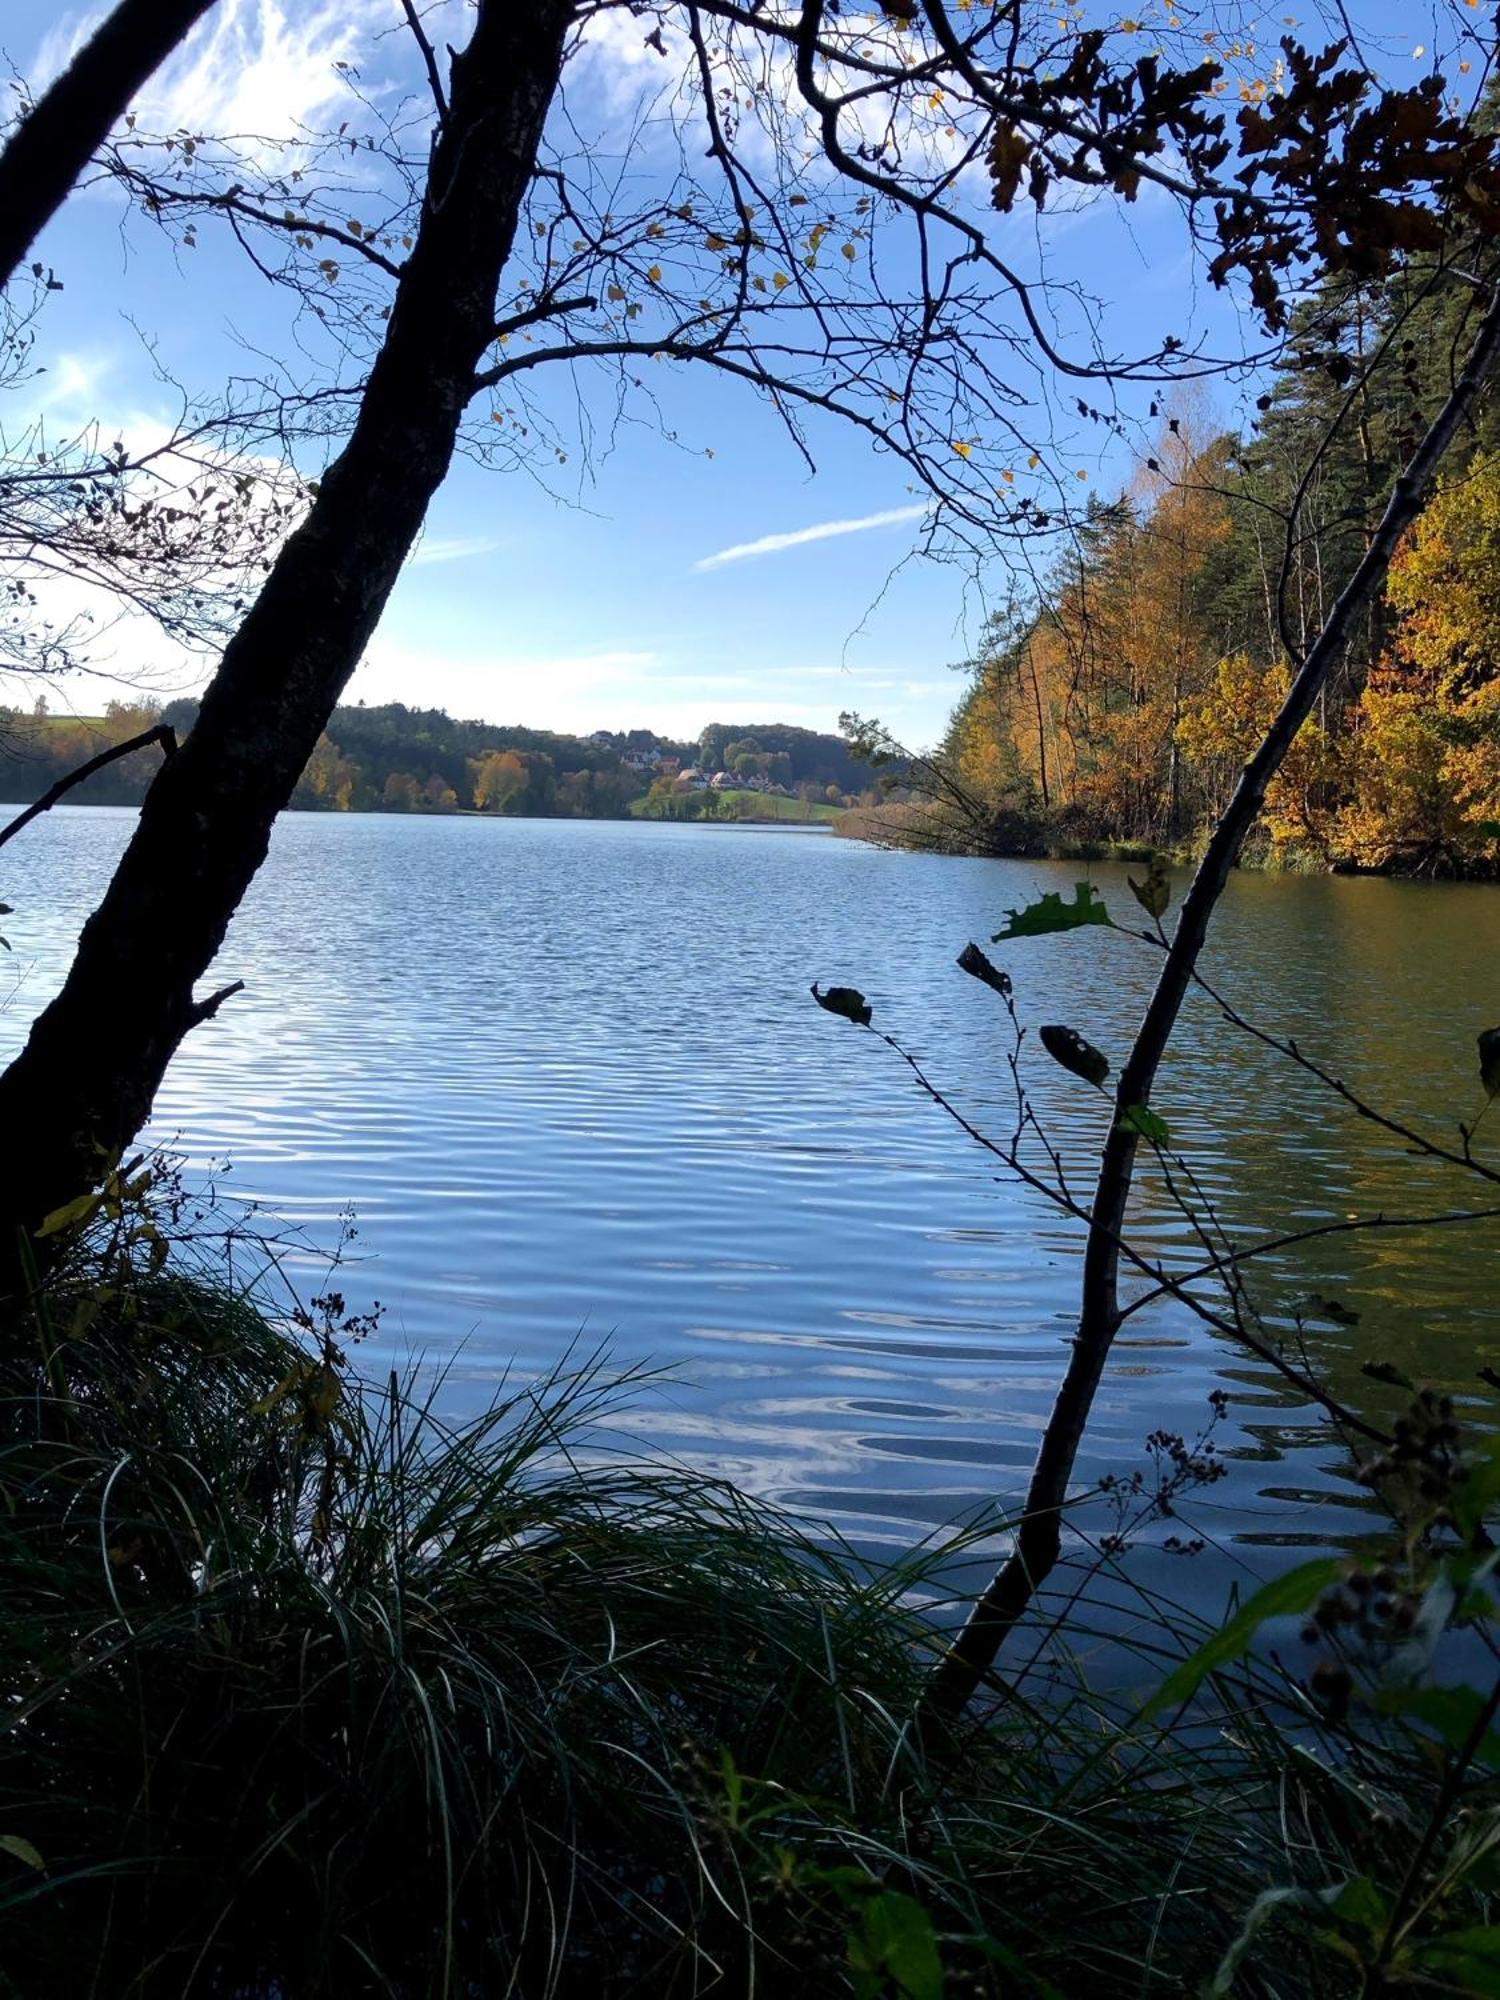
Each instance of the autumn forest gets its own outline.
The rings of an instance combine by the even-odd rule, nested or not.
[[[923,842],[1014,853],[1044,841],[1190,848],[1224,808],[1236,778],[1288,691],[1288,661],[1321,626],[1367,545],[1422,406],[1454,364],[1449,328],[1462,280],[1419,274],[1382,290],[1334,282],[1302,310],[1282,362],[1244,434],[1222,433],[1202,393],[1160,406],[1157,433],[1118,499],[1097,504],[1014,604],[993,617],[943,752],[958,786],[932,811],[894,817]],[[1493,401],[1478,410],[1424,514],[1402,543],[1377,600],[1271,786],[1250,855],[1275,865],[1437,875],[1490,875],[1500,863],[1500,458]]]

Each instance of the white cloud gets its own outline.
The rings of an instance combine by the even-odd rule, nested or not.
[[[52,415],[65,425],[83,426],[97,419],[99,411],[98,393],[117,367],[116,358],[108,354],[64,351],[50,359],[38,373],[28,397],[31,413],[38,416]]]
[[[410,559],[411,564],[418,567],[455,562],[497,551],[503,544],[497,539],[483,536],[429,536],[422,539]]]
[[[145,89],[136,107],[143,125],[168,132],[180,128],[285,141],[348,98],[348,85],[334,65],[355,64],[371,50],[374,34],[391,23],[385,0],[312,0],[312,4],[289,6],[278,0],[221,0]],[[103,9],[64,14],[43,39],[31,67],[30,86],[38,92],[60,72],[103,18]]]
[[[814,542],[918,520],[929,512],[929,502],[920,502],[858,518],[828,521],[793,530],[773,533],[745,543],[733,545],[698,560],[692,567],[699,572],[720,568],[735,562]]]

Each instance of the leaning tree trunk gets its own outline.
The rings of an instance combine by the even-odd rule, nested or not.
[[[560,69],[573,0],[482,0],[469,47],[454,59],[448,105],[434,147],[422,216],[351,436],[225,653],[188,739],[151,785],[137,827],[100,906],[84,927],[66,985],[35,1022],[26,1046],[0,1080],[0,1246],[91,1185],[144,1123],[165,1070],[184,1035],[216,1005],[193,995],[267,849],[271,830],[375,627],[450,459],[480,359],[494,337],[496,294]]]
[[[47,222],[63,202],[92,155],[127,108],[133,96],[212,5],[214,0],[122,0],[23,119],[0,155],[0,289],[5,286]]]
[[[1139,1139],[1122,1114],[1147,1102],[1206,940],[1210,920],[1272,781],[1343,651],[1356,618],[1380,586],[1401,537],[1419,513],[1434,475],[1500,353],[1500,292],[1490,303],[1460,379],[1396,484],[1372,541],[1292,682],[1284,704],[1240,778],[1233,798],[1218,822],[1186,897],[1151,999],[1120,1076],[1111,1127],[1103,1148],[1085,1248],[1079,1322],[1071,1353],[1035,1462],[1012,1550],[930,1678],[924,1699],[925,1720],[955,1715],[973,1698],[1003,1644],[1060,1558],[1062,1514],[1084,1432],[1120,1320],[1117,1267]]]

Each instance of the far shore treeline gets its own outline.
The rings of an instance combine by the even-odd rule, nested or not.
[[[295,810],[448,813],[469,810],[505,816],[830,819],[871,790],[872,773],[842,738],[786,724],[709,724],[696,741],[669,739],[646,729],[596,732],[588,737],[453,718],[440,709],[360,704],[337,707],[303,773],[291,803]],[[198,709],[194,700],[112,702],[101,716],[52,713],[44,696],[29,713],[0,708],[0,799],[28,804],[85,761],[165,721],[182,737],[191,729]],[[70,804],[138,805],[160,763],[160,750],[153,743],[107,766],[68,794]]]

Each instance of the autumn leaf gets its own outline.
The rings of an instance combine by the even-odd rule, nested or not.
[[[1490,1100],[1500,1095],[1500,1026],[1480,1032],[1478,1039],[1481,1081]]]
[[[1144,882],[1138,882],[1132,877],[1127,877],[1128,884],[1137,901],[1153,919],[1159,920],[1170,903],[1170,886],[1161,856],[1152,853]]]
[[[995,208],[1004,214],[1010,211],[1019,188],[1024,167],[1032,155],[1031,144],[1012,127],[1002,124],[997,126],[988,150],[988,168],[991,181],[991,199]]]
[[[872,1018],[872,1009],[859,990],[849,987],[835,986],[823,991],[815,980],[810,990],[813,997],[822,1008],[854,1024],[868,1026]]]
[[[1001,969],[997,968],[977,944],[971,942],[966,945],[956,961],[958,967],[988,986],[1005,998],[1009,998],[1013,991],[1013,985],[1009,975]]]
[[[1102,1086],[1109,1073],[1110,1065],[1106,1056],[1071,1027],[1058,1024],[1040,1026],[1038,1033],[1042,1045],[1055,1061],[1071,1073],[1096,1086]]]
[[[1415,1386],[1411,1378],[1394,1364],[1387,1361],[1371,1359],[1361,1363],[1361,1373],[1367,1378],[1389,1386],[1397,1387],[1410,1391]]]
[[[1311,1294],[1301,1301],[1297,1309],[1299,1314],[1312,1318],[1325,1320],[1337,1325],[1352,1326],[1358,1324],[1360,1317],[1358,1312],[1346,1306],[1340,1301],[1321,1294]]]

